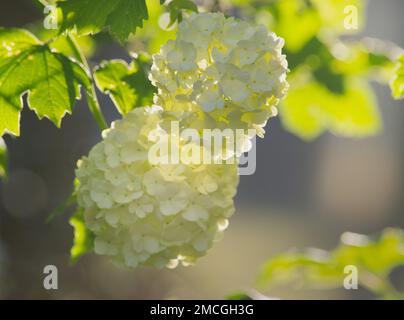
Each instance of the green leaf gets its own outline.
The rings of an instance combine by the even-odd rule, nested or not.
[[[346,76],[350,76],[354,75],[372,79],[381,83],[386,82],[386,78],[390,78],[391,70],[393,67],[393,63],[390,58],[391,52],[397,49],[385,41],[368,38],[367,42],[363,41],[357,41],[341,42],[337,45],[341,48],[335,51],[340,55],[338,59],[333,59],[332,64],[335,70]]]
[[[66,1],[59,1],[58,4],[62,11],[63,17],[62,30],[69,30],[75,29],[78,34],[94,34],[102,31],[107,30],[121,42],[126,41],[131,33],[135,33],[137,28],[143,26],[143,20],[148,19],[148,12],[145,0],[70,0]]]
[[[169,4],[169,8],[176,8],[179,10],[189,10],[195,12],[199,11],[198,10],[197,5],[191,0],[172,0]]]
[[[98,87],[102,92],[109,94],[114,103],[121,114],[125,114],[137,107],[142,106],[147,106],[152,104],[153,96],[155,91],[155,87],[150,82],[148,78],[148,72],[150,65],[150,58],[142,54],[138,59],[132,61],[129,66],[124,60],[117,60],[105,61],[98,67],[94,73],[95,80]]]
[[[297,52],[311,39],[317,34],[318,34],[321,28],[321,21],[319,13],[315,10],[310,1],[294,0],[288,1],[270,1],[267,8],[273,16],[274,20],[271,26],[275,33],[285,39],[285,45],[288,50],[292,52]]]
[[[73,246],[71,249],[71,263],[76,263],[80,257],[93,249],[94,237],[91,231],[88,230],[85,225],[83,215],[80,211],[79,213],[73,216],[70,220],[70,224],[74,229],[74,239]]]
[[[301,84],[297,81],[291,80],[291,88],[286,98],[280,108],[281,121],[288,130],[302,138],[307,140],[315,138],[325,131],[328,130],[337,135],[349,137],[364,137],[378,133],[382,126],[380,117],[373,91],[370,88],[366,81],[352,78],[346,78],[346,91],[342,94],[337,94],[329,91],[325,86],[313,81]]]
[[[80,48],[82,52],[86,58],[91,58],[97,48],[95,39],[89,35],[87,36],[76,36],[72,33],[68,33],[66,32],[62,33],[57,29],[48,29],[44,28],[42,20],[35,23],[29,26],[29,30],[39,39],[43,42],[46,42],[49,46],[51,48],[62,54],[80,62],[80,57],[77,57],[76,49],[75,51],[72,47],[70,39],[73,38]],[[59,21],[59,25],[61,25],[63,21]]]
[[[340,74],[333,71],[329,63],[325,63],[323,59],[320,64],[313,72],[313,76],[317,82],[322,84],[327,87],[330,92],[337,94],[344,94],[345,89],[344,84],[344,76]]]
[[[336,72],[332,67],[335,61],[336,61],[327,45],[322,42],[319,38],[313,37],[297,52],[291,52],[284,50],[288,59],[288,64],[292,72],[298,70],[300,66],[310,67],[313,76],[316,81],[324,85],[330,91],[337,94],[343,94],[345,89],[344,84],[344,75],[339,72]]]
[[[280,255],[268,261],[264,266],[258,278],[258,285],[264,287],[273,287],[284,284],[290,285],[294,285],[297,287],[317,287],[320,283],[322,287],[335,287],[342,283],[343,275],[343,269],[339,270],[338,267],[331,265],[328,257],[324,260],[322,255],[328,255],[327,252],[317,251],[308,251],[304,253],[295,252],[291,252]]]
[[[379,295],[392,296],[397,296],[397,292],[390,286],[388,278],[391,271],[396,267],[404,264],[404,233],[398,229],[385,229],[377,241],[366,236],[350,233],[346,233],[341,236],[341,242],[337,248],[329,252],[317,249],[310,249],[305,252],[290,252],[271,259],[265,264],[258,278],[258,285],[264,287],[274,287],[278,285],[293,284],[306,288],[333,288],[342,286],[343,281],[346,276],[344,270],[347,265],[357,267],[360,284]]]
[[[395,75],[391,83],[392,94],[395,99],[400,99],[404,98],[404,55],[401,55],[398,60],[396,68]]]
[[[19,136],[19,119],[22,106],[22,95],[28,91],[28,105],[30,109],[34,110],[40,119],[47,117],[59,127],[63,116],[67,113],[71,113],[73,105],[76,99],[80,98],[80,84],[87,88],[90,84],[89,76],[82,66],[63,55],[52,50],[47,44],[43,44],[29,32],[21,29],[0,29],[0,72],[0,136],[6,131]]]
[[[80,61],[81,57],[77,57],[77,51],[73,48],[71,43],[70,43],[67,35],[63,34],[60,34],[49,43],[49,47],[64,55],[76,60],[76,61]],[[95,43],[91,37],[87,36],[74,37],[76,42],[79,46],[85,57],[88,58],[92,56],[95,50]],[[69,36],[72,37],[74,36],[71,33]]]
[[[168,26],[168,27],[172,26],[176,21],[181,22],[182,20],[182,10],[186,10],[194,12],[198,12],[198,9],[195,3],[191,0],[172,0],[168,5],[168,7],[170,15],[170,22]]]
[[[4,141],[4,139],[0,137],[0,178],[6,178],[7,176],[8,157],[7,152],[7,147]]]
[[[255,1],[253,6],[258,8],[264,6],[267,12],[269,11],[272,17],[269,22],[269,27],[277,34],[285,39],[285,45],[288,50],[294,52],[300,51],[305,44],[313,37],[321,34],[322,38],[326,38],[334,40],[336,36],[343,34],[351,34],[359,31],[354,28],[350,29],[346,28],[345,21],[349,20],[345,9],[351,6],[357,9],[358,19],[358,29],[362,28],[364,24],[364,18],[365,4],[363,0],[289,0],[287,1]],[[242,1],[244,6],[251,7],[250,1]],[[232,1],[241,2],[234,0]]]
[[[332,255],[332,260],[336,263],[343,265],[352,264],[359,265],[368,271],[381,277],[387,277],[394,267],[404,264],[404,235],[401,229],[385,229],[377,242],[365,236],[360,236],[349,233],[344,234],[342,238],[343,242],[339,247]]]

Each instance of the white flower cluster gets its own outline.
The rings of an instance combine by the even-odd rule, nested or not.
[[[89,156],[80,160],[76,172],[78,183],[76,190],[78,204],[84,213],[85,225],[95,236],[94,249],[97,254],[110,256],[115,262],[131,267],[146,265],[158,267],[174,267],[179,263],[190,264],[203,255],[222,234],[228,223],[228,219],[234,212],[233,196],[235,196],[238,183],[237,164],[213,164],[187,165],[181,162],[177,164],[153,165],[148,161],[148,153],[153,143],[153,132],[164,132],[164,113],[161,109],[142,107],[134,110],[125,116],[122,120],[114,122],[111,129],[104,131],[103,140],[90,151]],[[180,148],[187,148],[187,143],[183,142]]]
[[[210,164],[179,161],[175,163],[164,164],[151,161],[149,152],[156,146],[157,136],[166,135],[172,153],[173,135],[167,130],[172,120],[178,121],[182,128],[191,128],[199,132],[203,129],[218,129],[222,130],[243,129],[234,151],[219,149],[213,156],[229,160],[237,157],[251,146],[249,139],[256,134],[263,137],[267,120],[276,114],[276,106],[289,87],[286,80],[287,62],[282,52],[283,40],[261,26],[256,26],[231,18],[226,18],[220,13],[201,13],[192,15],[180,24],[177,40],[168,42],[154,58],[150,78],[159,91],[154,102],[161,107],[144,107],[135,109],[103,133],[103,140],[93,148],[88,156],[79,161],[76,175],[78,182],[76,189],[77,200],[85,219],[85,226],[95,235],[94,250],[97,254],[110,256],[115,262],[131,267],[146,265],[158,267],[174,267],[180,262],[185,265],[192,263],[206,252],[222,235],[234,210],[233,199],[236,193],[238,182],[237,161]],[[207,148],[185,138],[180,138],[179,148],[186,154],[193,148]],[[224,140],[231,141],[231,137],[225,136]]]
[[[154,56],[150,79],[158,89],[155,102],[170,111],[189,112],[194,118],[189,126],[204,128],[221,128],[256,129],[258,136],[263,136],[265,126],[269,118],[277,113],[276,106],[287,91],[288,85],[286,79],[287,61],[281,51],[284,44],[283,39],[270,32],[263,26],[257,26],[231,18],[225,18],[222,13],[195,13],[180,23],[176,41],[171,40],[163,46],[160,52]]]

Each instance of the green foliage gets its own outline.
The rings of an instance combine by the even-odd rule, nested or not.
[[[401,99],[404,98],[404,55],[401,55],[398,59],[394,77],[391,83],[391,86],[393,97],[397,99]]]
[[[331,65],[334,58],[326,45],[316,37],[312,37],[298,52],[294,52],[286,50],[286,54],[288,59],[289,67],[292,71],[297,71],[292,73],[293,74],[299,71],[298,68],[303,66],[309,68],[315,81],[324,85],[329,91],[340,95],[344,93],[344,79],[343,75],[334,70]]]
[[[104,61],[96,70],[94,75],[98,88],[103,92],[109,94],[114,103],[121,114],[125,114],[132,110],[135,107],[151,105],[152,104],[155,88],[148,79],[148,73],[150,65],[150,58],[145,55],[141,55],[135,60],[134,60],[128,65],[125,61],[119,60]]]
[[[274,0],[268,1],[256,0],[252,1],[236,0],[236,4],[246,12],[250,6],[254,6],[253,15],[258,17],[259,22],[265,24],[272,30],[285,39],[285,48],[290,70],[290,88],[286,97],[279,107],[281,120],[286,129],[305,140],[314,139],[327,130],[344,137],[363,137],[378,133],[381,127],[381,121],[375,96],[367,82],[372,79],[383,82],[386,77],[380,75],[381,72],[387,73],[391,67],[390,54],[392,48],[386,44],[378,45],[386,50],[377,52],[375,44],[381,40],[373,40],[372,45],[367,46],[361,41],[342,41],[339,36],[353,34],[361,30],[365,24],[365,16],[366,0]],[[357,14],[358,29],[345,27],[344,22],[355,23],[349,19],[349,14]],[[256,9],[260,14],[256,15]]]
[[[77,262],[80,257],[89,251],[93,249],[94,238],[93,234],[85,227],[83,214],[80,212],[70,218],[70,224],[74,229],[74,241],[73,246],[71,249],[71,261],[73,264]]]
[[[93,55],[95,48],[95,44],[91,37],[87,36],[74,37],[72,34],[59,34],[54,37],[48,37],[49,43],[49,47],[69,57],[78,61],[82,59],[78,56],[77,47],[80,48],[80,50],[85,57],[90,57]],[[73,46],[70,40],[73,37],[78,46]]]
[[[389,275],[394,268],[400,265],[404,265],[404,234],[402,230],[396,229],[386,229],[378,240],[373,240],[366,236],[349,233],[342,234],[340,245],[332,251],[328,252],[317,249],[310,249],[305,252],[290,252],[273,258],[266,262],[259,276],[258,281],[258,286],[273,288],[279,285],[294,284],[306,288],[333,288],[342,287],[345,276],[344,270],[346,266],[355,266],[358,270],[358,280],[361,285],[380,297],[389,298],[397,298],[401,296],[391,285],[389,281]]]
[[[389,80],[394,65],[389,56],[391,55],[390,50],[394,52],[395,48],[393,48],[383,41],[375,39],[368,38],[367,42],[337,42],[337,53],[343,56],[339,59],[335,59],[331,61],[332,67],[338,72],[345,76],[356,76],[364,80],[371,79],[383,83]],[[369,47],[378,46],[383,47],[376,50]]]
[[[169,12],[170,16],[170,22],[169,27],[173,25],[176,21],[181,22],[183,18],[183,14],[182,11],[185,10],[196,12],[198,12],[198,9],[195,3],[191,0],[172,0],[168,5]]]
[[[121,42],[125,42],[131,33],[135,33],[136,29],[143,26],[143,20],[148,19],[148,12],[145,0],[70,0],[66,1],[58,1],[58,5],[62,12],[63,16],[62,30],[76,30],[78,34],[94,34],[102,31],[107,30]]]
[[[0,178],[6,178],[7,176],[8,157],[7,152],[7,147],[3,139],[3,138],[0,137]]]
[[[288,0],[286,1],[272,1],[265,5],[265,10],[267,10],[271,13],[273,20],[271,27],[274,31],[276,33],[284,38],[286,43],[286,48],[290,51],[297,52],[311,39],[318,33],[321,28],[321,21],[319,17],[318,12],[309,1],[302,1]],[[299,29],[299,33],[295,31]]]
[[[176,35],[176,25],[169,27],[170,21],[169,14],[165,12],[167,6],[162,6],[159,0],[150,0],[147,2],[149,13],[149,19],[144,23],[144,27],[137,31],[136,36],[130,39],[129,46],[133,52],[141,50],[148,52],[150,55],[159,52],[161,48],[167,41],[175,39]]]
[[[299,52],[304,45],[314,37],[319,36],[324,41],[331,39],[335,40],[340,35],[352,34],[356,33],[362,29],[365,23],[365,14],[366,0],[267,0],[237,0],[242,6],[252,6],[265,12],[269,12],[271,16],[267,21],[270,28],[285,39],[288,51]],[[349,12],[345,12],[346,7],[353,7],[357,8],[358,18],[358,29],[353,28],[349,29],[345,27],[344,23],[347,19]]]
[[[280,109],[280,113],[283,125],[290,131],[305,139],[310,139],[314,138],[326,130],[329,130],[337,135],[353,137],[359,137],[366,136],[378,133],[381,127],[381,121],[373,92],[366,82],[355,79],[348,80],[344,94],[340,94],[330,91],[326,87],[315,81],[308,81],[302,80],[299,85],[299,80],[290,82],[293,87],[283,105]]]
[[[147,5],[145,0],[52,0],[57,4],[61,30],[43,32],[40,40],[26,30],[0,28],[0,136],[5,132],[20,134],[19,121],[23,95],[27,93],[28,107],[36,112],[39,118],[47,117],[59,127],[64,114],[71,113],[75,99],[80,98],[80,86],[84,87],[89,106],[101,128],[105,128],[105,121],[101,113],[95,90],[95,83],[103,93],[109,94],[120,113],[125,114],[136,107],[151,104],[154,90],[148,79],[149,58],[144,55],[128,64],[120,60],[105,61],[91,74],[86,57],[92,54],[93,41],[84,36],[107,31],[122,43],[132,34],[137,33],[136,39],[130,43],[137,50],[147,48],[150,54],[158,51],[163,43],[174,36],[173,23],[182,20],[183,11],[198,11],[195,1],[189,0],[148,0]],[[280,108],[281,119],[285,128],[304,139],[313,139],[327,130],[337,135],[351,137],[361,137],[376,134],[382,126],[378,108],[374,94],[368,83],[372,78],[383,81],[378,72],[388,72],[391,67],[390,54],[392,49],[383,44],[387,51],[378,51],[360,41],[341,41],[339,36],[355,33],[357,30],[347,30],[343,25],[346,15],[344,8],[354,6],[359,9],[359,28],[364,26],[365,0],[235,0],[227,3],[228,10],[239,9],[240,14],[247,17],[249,12],[286,40],[285,48],[290,68],[290,91]],[[395,294],[388,282],[387,276],[395,266],[404,264],[402,231],[389,230],[384,232],[379,241],[366,240],[360,243],[342,243],[336,250],[320,256],[309,253],[291,253],[280,256],[266,263],[259,282],[267,287],[277,283],[301,281],[304,285],[326,287],[341,286],[343,276],[343,267],[348,264],[359,266],[362,284],[380,296]],[[71,254],[73,262],[93,247],[93,236],[84,226],[83,213],[78,213],[69,221],[75,230],[75,239]],[[395,77],[391,83],[393,96],[398,99],[404,97],[404,54],[398,61]],[[7,151],[4,142],[0,137],[0,177],[5,176],[7,163]],[[168,10],[170,21],[164,30],[159,24],[164,7]],[[247,294],[240,294],[228,298],[241,299],[252,298]],[[66,206],[62,206],[55,213],[65,212]],[[72,205],[71,197],[67,204]]]
[[[289,92],[280,109],[281,120],[286,129],[306,140],[313,139],[328,130],[337,135],[349,137],[363,137],[376,134],[380,131],[382,125],[375,95],[368,83],[368,79],[379,69],[386,69],[391,66],[391,62],[384,53],[372,52],[362,43],[345,43],[337,42],[340,51],[344,51],[345,55],[343,59],[337,59],[331,52],[327,45],[318,38],[314,37],[304,44],[302,48],[295,52],[287,52],[288,61],[292,71],[289,79],[291,87]]]
[[[0,29],[0,41],[3,45],[0,49],[0,136],[6,131],[19,136],[19,118],[22,105],[22,95],[28,91],[28,102],[29,108],[35,111],[39,118],[47,117],[59,127],[61,120],[66,113],[71,113],[75,100],[80,97],[80,84],[87,88],[90,82],[88,74],[82,67],[65,56],[52,50],[47,44],[42,43],[27,31],[19,29]]]
[[[378,133],[382,127],[376,99],[371,88],[365,83],[372,78],[382,82],[392,64],[389,58],[392,48],[386,45],[384,52],[376,51],[374,45],[367,46],[360,41],[340,41],[339,36],[355,33],[364,27],[366,1],[362,0],[289,0],[283,1],[237,0],[229,6],[240,8],[242,13],[250,13],[286,40],[285,49],[290,67],[290,90],[280,108],[281,120],[286,129],[306,140],[315,138],[327,130],[340,136],[353,137],[362,137]],[[171,27],[175,21],[180,21],[184,10],[197,11],[197,5],[191,0],[151,0],[147,2],[143,0],[57,0],[62,19],[62,30],[75,30],[79,35],[96,33],[107,30],[122,42],[143,25],[150,15],[150,20],[145,24],[145,28],[138,30],[135,42],[131,42],[136,50],[146,47],[150,53],[158,52],[162,43],[173,37],[173,33],[162,29],[163,22],[159,20],[162,13],[162,4],[166,6],[170,16],[166,29]],[[100,90],[109,94],[117,106],[118,111],[124,114],[137,105],[146,104],[151,100],[152,90],[146,75],[138,71],[134,63],[127,65],[117,61],[103,64],[93,75]],[[86,64],[77,55],[77,48],[69,43],[69,36],[59,35],[49,40],[49,47]],[[349,13],[345,11],[347,5],[357,9],[359,30],[346,28],[344,24]],[[104,128],[94,90],[88,90],[90,107],[101,127]],[[400,68],[392,85],[394,95],[399,97],[400,83]],[[380,75],[377,70],[381,70],[386,74]],[[75,42],[82,41],[80,36]]]

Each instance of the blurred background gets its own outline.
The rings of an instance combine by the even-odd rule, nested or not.
[[[325,133],[313,141],[307,142],[285,130],[278,118],[270,120],[265,139],[258,140],[257,153],[257,171],[253,176],[242,176],[236,202],[237,210],[222,241],[217,244],[193,267],[180,267],[175,270],[156,270],[145,268],[134,270],[119,269],[103,258],[91,254],[84,256],[75,266],[69,266],[69,251],[72,244],[73,230],[68,221],[68,214],[58,217],[47,225],[45,221],[50,212],[67,198],[71,190],[76,161],[100,140],[100,133],[84,102],[77,102],[73,115],[66,117],[60,130],[46,120],[39,121],[25,106],[21,121],[21,136],[17,138],[6,137],[10,160],[9,180],[5,183],[0,181],[0,298],[23,299],[164,299],[220,299],[234,292],[252,287],[260,267],[269,258],[292,248],[316,247],[329,250],[337,245],[340,234],[346,231],[371,234],[390,226],[404,227],[404,142],[404,102],[392,100],[389,87],[371,83],[377,95],[384,128],[379,135],[361,139],[344,138]],[[404,0],[370,0],[366,9],[367,23],[357,36],[370,36],[392,41],[404,47]],[[2,1],[0,15],[0,26],[17,27],[34,26],[43,16],[40,7],[29,0]],[[340,289],[321,291],[298,290],[291,287],[265,292],[271,296],[286,298],[310,298],[361,299],[373,296],[365,290],[349,291]],[[98,62],[103,59],[120,58],[128,59],[127,53],[116,42],[100,37],[92,62]],[[59,290],[48,291],[43,288],[43,268],[50,264],[57,266],[59,271]],[[104,96],[101,101],[106,118],[111,121],[119,117],[108,97]],[[394,285],[404,290],[404,271],[399,269],[394,272]],[[134,41],[128,45],[135,51],[140,45]],[[147,36],[147,30],[139,35]]]

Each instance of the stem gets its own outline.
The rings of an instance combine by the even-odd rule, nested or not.
[[[91,84],[90,88],[86,88],[85,92],[89,108],[98,125],[101,131],[107,128],[107,124],[101,110],[100,104],[98,100],[96,91],[94,83],[94,79],[90,68],[87,60],[85,56],[81,50],[77,42],[69,32],[67,35],[67,39],[78,61],[82,63],[88,70],[90,74],[91,80]]]
[[[90,110],[92,113],[100,129],[100,130],[104,130],[108,127],[106,123],[106,121],[101,111],[98,99],[96,95],[94,84],[92,84],[91,87],[91,91],[86,90],[86,95]]]

